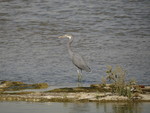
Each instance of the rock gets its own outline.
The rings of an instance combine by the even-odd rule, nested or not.
[[[146,87],[142,88],[142,91],[145,93],[150,93],[150,86],[144,86]]]

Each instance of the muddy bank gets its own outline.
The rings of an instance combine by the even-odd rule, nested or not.
[[[52,89],[54,90],[41,91],[35,92],[34,90],[28,91],[22,91],[25,89],[36,89],[47,88],[48,86],[49,85],[45,83],[31,84],[26,84],[22,82],[16,82],[6,81],[2,81],[0,85],[0,89],[1,93],[0,94],[0,101],[20,101],[39,102],[77,102],[75,101],[84,102],[125,102],[130,101],[135,102],[143,102],[145,101],[150,102],[150,88],[149,86],[145,86],[142,88],[142,93],[138,93],[135,91],[130,98],[129,98],[125,96],[120,96],[116,94],[113,93],[110,85],[109,84],[104,87],[103,88],[101,84],[90,85],[92,86],[86,87],[78,87],[62,88]]]
[[[0,93],[7,91],[18,91],[28,89],[39,89],[48,88],[48,84],[47,83],[43,83],[31,84],[27,84],[23,82],[17,81],[2,81],[0,84]]]

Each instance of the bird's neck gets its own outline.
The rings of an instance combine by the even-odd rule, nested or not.
[[[71,45],[73,41],[73,37],[71,38],[70,38],[67,44],[69,54],[72,58],[73,55],[73,52],[71,48]]]

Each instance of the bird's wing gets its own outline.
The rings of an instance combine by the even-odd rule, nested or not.
[[[88,72],[90,71],[90,69],[86,63],[83,57],[78,54],[79,53],[74,53],[72,56],[72,60],[73,64],[79,68],[79,69],[84,70]]]

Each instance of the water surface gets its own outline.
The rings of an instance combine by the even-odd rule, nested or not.
[[[148,113],[149,111],[149,109],[150,103],[115,103],[35,103],[17,102],[1,102],[0,104],[0,108],[2,113],[37,113],[72,113]]]
[[[46,82],[52,85],[76,85],[77,80],[76,69],[69,59],[66,44],[67,40],[58,39],[57,37],[64,34],[72,34],[75,38],[73,45],[74,50],[83,55],[93,71],[89,73],[84,72],[83,84],[100,83],[101,76],[105,76],[106,65],[110,65],[114,66],[118,64],[124,67],[127,72],[128,78],[136,78],[139,84],[149,84],[150,66],[150,6],[149,8],[150,0],[82,0],[78,1],[72,0],[6,0],[0,0],[0,80],[7,80],[20,81],[32,83],[42,82]]]

